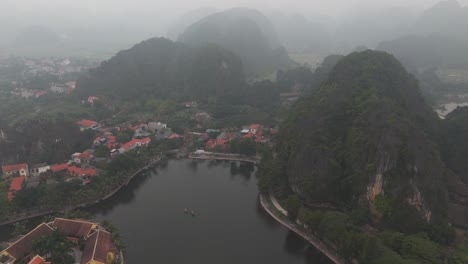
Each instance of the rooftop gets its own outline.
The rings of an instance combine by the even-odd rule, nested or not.
[[[20,259],[30,253],[33,242],[41,237],[45,236],[52,233],[53,229],[45,223],[42,223],[34,229],[8,247],[5,251],[16,259]]]
[[[76,123],[81,127],[91,127],[97,124],[97,122],[90,120],[81,120]]]
[[[14,196],[14,192],[21,190],[24,182],[26,178],[25,176],[18,176],[20,177],[16,177],[12,178],[11,183],[10,181],[10,186],[8,194],[8,200],[12,200]]]
[[[11,171],[18,171],[22,169],[26,169],[28,165],[26,164],[15,164],[13,165],[6,165],[2,166],[2,169],[3,173]]]
[[[56,218],[52,224],[52,227],[56,228],[60,230],[68,236],[77,237],[87,237],[90,233],[96,226],[96,224],[87,221],[81,220],[76,220],[60,218]]]
[[[115,251],[115,247],[113,243],[112,236],[111,234],[107,232],[102,230],[98,230],[91,235],[87,240],[80,264],[95,263],[91,261],[95,261],[101,263],[106,263],[108,253],[114,251]]]

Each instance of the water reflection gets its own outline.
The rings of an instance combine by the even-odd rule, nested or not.
[[[126,263],[194,263],[255,264],[259,263],[280,264],[286,263],[309,264],[330,263],[324,257],[302,239],[278,223],[261,208],[256,183],[254,165],[246,163],[217,161],[172,160],[161,164],[157,168],[138,176],[123,189],[109,199],[91,207],[89,211],[96,215],[95,221],[109,220],[117,226],[127,245]],[[197,210],[197,217],[192,217],[182,212],[184,207]]]
[[[135,199],[135,195],[138,190],[153,176],[158,176],[158,169],[154,168],[135,176],[129,184],[120,190],[113,196],[95,205],[92,205],[84,210],[93,213],[100,212],[101,214],[106,215],[110,212],[117,206],[132,203]]]

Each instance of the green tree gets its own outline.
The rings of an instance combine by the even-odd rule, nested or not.
[[[288,211],[288,215],[289,219],[294,221],[296,220],[299,213],[299,210],[301,206],[301,202],[299,196],[297,195],[290,195],[287,199],[285,205],[286,208],[284,208]]]
[[[238,146],[240,155],[241,154],[244,155],[252,156],[256,154],[256,145],[253,139],[244,139],[240,141]]]
[[[118,134],[117,133],[116,140],[117,142],[123,144],[121,143],[125,143],[131,140],[133,136],[134,132],[131,130],[126,130],[124,131],[123,131]]]
[[[13,225],[14,227],[12,234],[13,237],[20,236],[20,235],[24,235],[26,232],[26,228],[24,224],[18,222]]]
[[[54,230],[51,234],[42,237],[33,242],[32,246],[33,252],[42,256],[48,256],[47,260],[53,263],[70,264],[74,264],[74,257],[70,254],[72,253],[73,243],[67,239],[64,233],[58,230]]]

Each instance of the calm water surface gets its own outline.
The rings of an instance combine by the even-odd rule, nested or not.
[[[182,160],[171,160],[160,165],[155,169],[137,177],[125,188],[108,200],[90,209],[96,216],[97,221],[107,219],[117,226],[127,245],[126,263],[153,263],[176,264],[192,263],[217,264],[257,264],[264,263],[271,264],[282,263],[312,264],[330,263],[327,259],[301,238],[276,222],[260,207],[253,165],[227,162],[218,162]],[[184,208],[196,211],[196,218],[184,213]]]

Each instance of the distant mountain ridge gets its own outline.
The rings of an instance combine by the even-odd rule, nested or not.
[[[242,59],[246,75],[251,77],[268,73],[281,69],[289,67],[292,63],[287,54],[284,48],[281,47],[278,37],[271,22],[261,13],[254,9],[240,8],[236,8],[212,14],[187,27],[183,34],[179,36],[178,41],[191,45],[198,46],[208,43],[213,43],[232,51]]]

